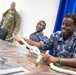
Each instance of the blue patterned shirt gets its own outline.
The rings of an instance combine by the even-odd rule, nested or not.
[[[47,41],[45,40],[49,37],[47,37],[42,33],[44,32],[36,32],[32,33],[29,37],[29,39],[30,39],[36,42],[45,41]],[[45,53],[45,50],[39,50],[44,53]]]
[[[57,57],[58,56],[60,56],[66,58],[76,58],[76,35],[75,31],[74,34],[68,39],[64,41],[63,36],[61,31],[57,31],[56,33],[51,34],[50,38],[45,41],[41,41],[40,44],[41,42],[42,48],[43,50],[47,50],[48,48],[48,50],[53,49],[53,55]]]

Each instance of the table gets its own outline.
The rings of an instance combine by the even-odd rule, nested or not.
[[[49,66],[42,62],[41,61],[37,67],[35,64],[35,60],[36,62],[37,56],[35,54],[31,54],[25,47],[20,45],[21,46],[18,45],[6,42],[7,41],[0,40],[0,55],[1,57],[5,57],[10,59],[14,62],[25,68],[31,72],[32,73],[24,74],[25,75],[67,75],[69,74],[65,74],[57,72],[51,69],[50,66]],[[69,67],[65,66],[60,67],[62,68],[66,68],[67,69],[76,71],[76,68]]]

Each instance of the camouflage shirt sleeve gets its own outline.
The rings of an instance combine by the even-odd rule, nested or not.
[[[15,31],[19,32],[20,29],[21,19],[19,14],[16,10],[15,17]]]
[[[4,25],[3,24],[3,16],[0,22],[0,26]]]

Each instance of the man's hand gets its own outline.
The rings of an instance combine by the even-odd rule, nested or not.
[[[21,38],[16,38],[14,39],[22,45],[25,44],[19,39]]]
[[[46,64],[50,64],[52,62],[54,64],[58,63],[59,59],[55,57],[48,54],[45,54],[41,53],[42,57],[42,61],[48,63]]]
[[[16,36],[18,32],[16,31],[15,31],[12,33]]]

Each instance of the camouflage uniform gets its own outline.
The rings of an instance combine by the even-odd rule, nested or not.
[[[6,39],[10,39],[8,38],[12,37],[12,35],[15,29],[18,33],[19,32],[21,19],[20,18],[20,17],[17,11],[15,10],[11,11],[9,8],[3,15],[1,22],[0,26],[1,25],[4,27],[2,28],[7,28],[8,30],[8,34],[6,38]],[[13,39],[12,39],[7,42],[13,42]]]

